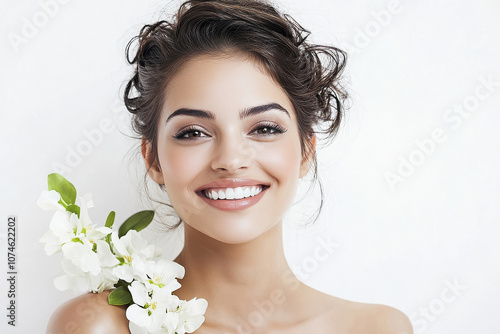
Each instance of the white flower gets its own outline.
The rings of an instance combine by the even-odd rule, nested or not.
[[[183,278],[185,273],[184,267],[172,261],[159,259],[160,249],[144,240],[137,231],[131,230],[124,236],[119,238],[117,233],[106,227],[96,227],[91,220],[87,210],[93,206],[92,197],[90,193],[80,198],[80,208],[79,215],[65,210],[65,206],[59,203],[61,196],[56,190],[42,192],[37,204],[44,210],[56,210],[50,222],[50,230],[39,240],[45,244],[44,248],[48,256],[61,251],[64,257],[61,263],[64,274],[54,279],[54,283],[57,289],[62,290],[72,289],[81,292],[91,291],[97,293],[115,287],[121,279],[132,284],[127,285],[134,303],[126,309],[126,315],[129,320],[129,329],[132,334],[180,334],[191,333],[201,326],[207,306],[206,300],[194,298],[187,302],[178,298],[172,293],[181,286],[177,280]]]
[[[119,261],[114,254],[113,254],[109,245],[106,241],[102,240],[97,240],[95,241],[96,247],[96,252],[99,258],[99,261],[102,267],[113,267],[117,266],[120,262]]]
[[[54,281],[54,285],[58,290],[63,291],[70,289],[70,288],[77,292],[84,292],[89,291],[90,285],[88,276],[84,273],[78,268],[68,259],[61,260],[62,267],[65,274],[55,278]]]
[[[68,259],[64,259],[61,263],[65,274],[54,279],[54,285],[58,290],[63,291],[71,289],[77,292],[101,292],[105,290],[110,289],[118,282],[118,279],[114,276],[109,268],[103,268],[99,274],[95,275],[83,272]]]
[[[54,283],[59,290],[65,290],[70,287],[77,291],[100,291],[111,288],[118,280],[112,269],[120,263],[113,254],[107,242],[103,240],[112,230],[106,227],[94,227],[88,215],[88,208],[93,206],[91,195],[87,194],[81,198],[80,218],[74,213],[63,211],[56,211],[50,223],[50,230],[39,240],[45,244],[45,250],[48,255],[61,251],[65,257],[62,263],[64,275],[56,278]],[[55,196],[52,201],[59,200]]]
[[[49,226],[50,229],[39,239],[40,242],[45,243],[44,249],[48,256],[61,251],[62,244],[63,244],[72,240],[74,236],[74,232],[72,226],[72,222],[70,221],[71,213],[64,211],[56,211],[53,216]]]
[[[84,223],[86,225],[90,225],[92,224],[90,218],[88,214],[88,208],[90,208],[94,207],[94,205],[91,193],[86,193],[84,196],[80,197],[81,204],[80,207],[80,218]]]
[[[127,234],[119,238],[117,232],[111,233],[111,238],[114,252],[119,259],[121,264],[114,269],[115,275],[124,280],[131,283],[134,278],[140,279],[146,277],[146,265],[147,261],[157,258],[159,254],[157,248],[153,245],[148,245],[148,242],[140,236],[138,232],[134,230],[130,230]]]
[[[101,270],[99,258],[97,254],[92,249],[92,247],[89,247],[79,242],[70,242],[62,245],[62,251],[65,258],[69,260],[80,270],[85,273],[90,273],[91,275],[95,275],[99,274]]]
[[[176,290],[182,286],[177,282],[176,277],[181,279],[184,277],[185,271],[184,267],[173,261],[169,261],[162,259],[157,260],[159,261],[148,261],[146,264],[146,273],[147,277],[143,277],[142,281],[143,281],[148,290],[150,291],[157,287],[161,288],[166,289],[171,292]]]
[[[128,307],[126,311],[127,318],[137,326],[144,328],[146,328],[149,333],[153,333],[161,330],[162,325],[167,317],[167,311],[176,310],[179,303],[178,297],[174,295],[167,289],[157,288],[152,291],[149,291],[144,284],[138,281],[134,281],[128,288],[131,293],[134,304]]]
[[[50,229],[39,241],[46,244],[44,248],[47,255],[51,255],[62,250],[62,246],[69,242],[80,242],[88,247],[92,248],[94,243],[98,240],[102,240],[107,235],[113,231],[110,228],[104,227],[95,228],[88,215],[87,208],[93,206],[91,195],[88,194],[81,198],[82,202],[80,215],[81,219],[76,214],[65,211],[56,211],[50,223]]]
[[[150,334],[146,328],[136,325],[134,322],[130,321],[129,322],[129,330],[131,334]],[[130,306],[129,307],[130,309]]]
[[[178,334],[191,333],[198,329],[201,326],[205,319],[204,314],[206,311],[208,304],[206,300],[201,298],[200,299],[194,298],[189,301],[180,300],[179,311],[178,309],[179,316],[178,323],[174,331]],[[168,328],[168,323],[164,325]]]
[[[98,275],[103,267],[113,267],[119,264],[119,262],[111,252],[109,245],[104,240],[96,240],[95,243],[89,243],[87,240],[86,243],[74,242],[67,243],[62,246],[62,251],[66,259],[71,260],[73,264],[83,272]]]
[[[50,210],[65,211],[65,210],[64,206],[59,203],[61,196],[58,192],[54,190],[49,190],[51,191],[42,191],[42,192],[37,202],[37,204],[41,209],[46,210]]]
[[[102,239],[113,231],[109,227],[103,227],[95,228],[96,225],[92,223],[88,214],[88,209],[94,206],[91,194],[89,192],[79,199],[81,199],[80,219],[77,222],[77,230],[75,233],[76,237],[78,237],[84,243],[87,239],[91,244],[98,240]]]
[[[62,250],[65,257],[62,264],[65,275],[58,277],[54,282],[56,286],[59,290],[65,290],[71,287],[75,290],[81,292],[85,291],[102,292],[103,290],[112,288],[118,281],[118,277],[114,274],[113,268],[120,263],[111,252],[109,245],[104,240],[97,240],[95,244],[95,251],[92,247],[79,242],[70,242],[63,245]]]

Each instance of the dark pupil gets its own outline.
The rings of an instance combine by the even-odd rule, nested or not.
[[[264,127],[262,128],[261,129],[261,133],[268,133],[269,132],[269,128],[268,127]]]
[[[192,134],[193,136],[198,137],[200,135],[200,131],[193,131]]]

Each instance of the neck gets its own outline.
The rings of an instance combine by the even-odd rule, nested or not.
[[[185,224],[185,244],[184,248],[175,261],[184,266],[186,273],[185,278],[179,281],[182,287],[174,293],[181,298],[188,300],[194,297],[205,298],[209,303],[209,309],[214,318],[218,318],[222,315],[235,318],[252,310],[256,301],[269,300],[276,290],[286,293],[286,286],[298,286],[298,281],[293,281],[294,277],[291,272],[284,255],[282,237],[282,226],[281,222],[257,238],[242,244],[226,244],[211,238]],[[207,321],[210,314],[207,310]]]

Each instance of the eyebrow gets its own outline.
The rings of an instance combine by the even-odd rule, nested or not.
[[[273,109],[283,111],[290,119],[290,115],[288,111],[278,103],[271,103],[243,109],[239,114],[240,119],[250,117]],[[184,108],[180,108],[175,111],[169,115],[165,123],[166,123],[171,119],[176,116],[183,115],[208,119],[213,120],[215,119],[215,114],[210,111],[195,109]]]

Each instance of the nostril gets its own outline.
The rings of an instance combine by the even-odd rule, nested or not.
[[[235,145],[234,144],[225,144],[224,147],[220,147],[214,154],[211,162],[211,166],[213,170],[224,172],[234,172],[239,170],[248,168],[250,166],[251,162],[254,157],[250,157],[246,149],[242,149],[235,146],[230,147],[225,145]]]

